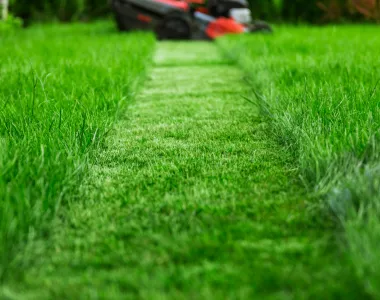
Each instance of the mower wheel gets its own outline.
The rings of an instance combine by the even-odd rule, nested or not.
[[[161,40],[166,39],[177,40],[181,40],[190,39],[192,35],[191,28],[191,20],[184,17],[182,14],[172,13],[165,17],[165,18],[158,27],[156,31],[157,37]]]
[[[125,23],[125,17],[119,14],[115,14],[115,18],[117,26],[117,27],[119,30],[120,31],[126,31],[130,30],[130,28],[129,23],[128,25],[126,21]]]
[[[267,23],[263,21],[257,20],[252,23],[249,28],[250,32],[254,33],[257,32],[268,33],[272,33],[273,31],[272,27]]]

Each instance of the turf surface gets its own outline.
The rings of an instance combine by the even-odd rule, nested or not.
[[[310,194],[317,195],[322,201],[322,206],[330,211],[331,216],[336,216],[337,228],[343,227],[345,231],[345,241],[349,261],[354,267],[358,280],[370,295],[376,299],[380,297],[380,259],[378,247],[380,240],[380,180],[380,95],[379,91],[380,69],[380,59],[377,53],[380,43],[377,26],[330,26],[322,28],[284,26],[277,29],[275,35],[269,36],[258,35],[229,37],[219,40],[219,44],[241,65],[250,78],[251,84],[257,95],[251,99],[261,107],[263,115],[270,124],[268,134],[275,136],[278,142],[286,147],[294,160],[293,164]]]
[[[146,34],[120,35],[110,22],[100,22],[95,24],[55,25],[37,26],[27,29],[0,35],[0,221],[0,280],[8,275],[17,276],[34,258],[23,251],[34,238],[47,235],[50,230],[50,222],[63,204],[76,198],[81,181],[87,169],[89,160],[93,152],[100,148],[114,121],[133,96],[145,72],[145,65],[150,62],[154,46],[153,36]],[[120,53],[124,55],[129,59],[120,59]],[[18,256],[17,263],[13,260]]]
[[[77,198],[69,201],[53,224],[51,238],[38,240],[27,249],[30,256],[34,258],[34,266],[27,269],[22,285],[10,282],[3,289],[3,295],[19,297],[67,299],[80,298],[129,298],[157,299],[206,298],[255,299],[357,298],[362,296],[360,287],[341,257],[327,223],[312,209],[313,203],[297,180],[297,174],[292,165],[292,157],[267,134],[266,125],[259,120],[257,110],[241,96],[250,96],[250,90],[242,79],[242,73],[219,53],[212,43],[159,43],[155,58],[155,64],[142,91],[111,133],[104,149],[96,155]]]

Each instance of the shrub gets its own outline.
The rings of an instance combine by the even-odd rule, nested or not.
[[[254,17],[264,18],[273,20],[276,19],[281,19],[285,21],[322,23],[331,22],[338,22],[344,20],[360,21],[367,20],[374,21],[372,20],[380,21],[380,0],[276,0],[250,0],[250,5],[252,9]]]
[[[5,32],[13,31],[13,30],[21,27],[22,25],[22,20],[19,18],[15,17],[12,15],[8,15],[8,17],[6,20],[2,21],[0,21],[0,34],[4,33]]]
[[[65,22],[102,16],[106,14],[108,10],[108,0],[15,0],[11,5],[11,9],[14,13],[16,15],[24,19],[25,23],[28,24],[33,20],[44,21],[56,20]]]

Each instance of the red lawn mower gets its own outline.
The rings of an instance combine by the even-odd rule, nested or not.
[[[119,29],[123,31],[136,30],[150,30],[155,32],[156,36],[160,39],[213,39],[226,34],[236,34],[252,32],[272,32],[271,28],[267,23],[260,21],[252,21],[249,6],[246,0],[112,0],[112,6],[116,17],[116,21]]]

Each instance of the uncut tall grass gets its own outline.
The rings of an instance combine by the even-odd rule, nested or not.
[[[378,26],[350,26],[315,28],[302,27],[298,28],[288,27],[277,28],[274,35],[268,36],[257,35],[228,37],[219,41],[232,57],[240,62],[250,76],[257,99],[270,125],[270,134],[288,149],[292,154],[301,179],[310,192],[322,197],[346,229],[346,236],[351,260],[355,265],[358,277],[363,283],[369,293],[375,296],[380,296],[380,255],[378,249],[380,242],[380,66],[379,46],[380,39]]]
[[[91,25],[77,25],[34,27],[27,30],[0,36],[0,210],[0,277],[4,275],[12,260],[28,241],[38,235],[47,234],[49,221],[66,201],[75,201],[77,189],[84,174],[93,150],[99,147],[110,129],[118,113],[122,112],[135,93],[153,48],[153,39],[150,35],[138,34],[121,35],[117,33],[112,24],[102,22]]]

